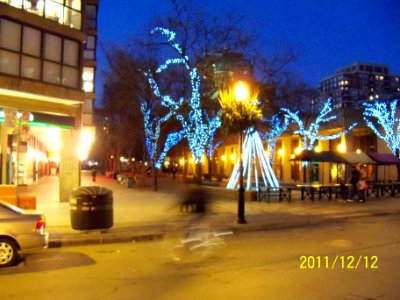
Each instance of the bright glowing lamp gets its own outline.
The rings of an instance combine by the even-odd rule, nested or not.
[[[240,81],[235,85],[234,89],[234,93],[237,101],[244,101],[248,99],[249,99],[249,90],[247,84],[241,81]]]

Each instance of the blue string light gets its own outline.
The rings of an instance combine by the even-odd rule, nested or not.
[[[287,128],[289,124],[289,119],[285,117],[282,119],[278,114],[274,114],[269,120],[266,120],[267,123],[270,123],[271,128],[272,129],[268,132],[261,136],[267,142],[270,155],[269,156],[269,160],[271,164],[274,160],[275,152],[275,147],[278,139],[284,132]]]
[[[363,113],[364,119],[368,127],[370,127],[378,137],[384,141],[393,154],[398,155],[398,151],[400,148],[400,128],[399,124],[400,120],[397,116],[397,104],[398,100],[396,99],[390,102],[379,102],[381,101],[367,102],[363,103],[365,108]],[[377,126],[373,121],[369,118],[374,118]]]
[[[313,150],[315,143],[319,140],[330,140],[335,139],[347,133],[355,127],[358,123],[354,123],[347,128],[337,133],[328,135],[319,135],[320,127],[321,123],[326,123],[331,121],[337,118],[336,114],[332,116],[328,116],[332,111],[332,104],[331,99],[328,99],[323,108],[317,117],[315,122],[311,123],[308,129],[305,128],[303,122],[299,116],[299,112],[293,112],[286,108],[281,108],[285,115],[288,120],[298,124],[299,129],[294,131],[294,134],[300,135],[302,139],[302,150]]]
[[[144,73],[155,96],[161,99],[161,105],[169,109],[169,112],[162,118],[155,117],[150,122],[150,115],[151,109],[146,106],[142,106],[142,112],[144,117],[146,141],[146,146],[153,161],[155,166],[160,166],[169,149],[185,137],[188,141],[190,149],[197,165],[201,163],[202,157],[207,144],[207,148],[212,151],[207,152],[212,154],[218,145],[218,143],[214,144],[214,136],[215,132],[221,125],[219,114],[212,118],[204,117],[200,105],[200,85],[201,77],[198,73],[196,67],[191,67],[188,57],[183,55],[183,51],[179,44],[174,42],[176,33],[168,29],[158,27],[152,30],[152,34],[157,33],[167,37],[168,44],[177,51],[180,57],[176,58],[169,58],[157,68],[156,73],[161,73],[173,64],[182,65],[189,71],[191,88],[191,95],[187,102],[191,108],[186,118],[181,114],[176,115],[177,111],[186,99],[181,97],[177,100],[172,99],[169,95],[161,95],[158,85],[150,71]],[[157,145],[160,133],[161,125],[174,115],[179,120],[182,126],[182,130],[168,135],[164,148],[157,159]]]

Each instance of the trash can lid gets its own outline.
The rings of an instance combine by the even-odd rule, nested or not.
[[[84,186],[73,189],[71,192],[71,197],[88,196],[103,196],[107,195],[112,196],[113,194],[113,192],[111,190],[104,187],[98,186]]]

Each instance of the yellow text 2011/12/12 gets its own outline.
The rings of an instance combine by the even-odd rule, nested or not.
[[[304,255],[299,258],[300,262],[299,269],[307,269],[311,270],[316,269],[336,269],[334,268],[354,270],[360,268],[367,269],[378,269],[378,256],[367,256],[361,255],[357,256],[351,255],[337,255],[333,257],[327,256],[322,256]]]

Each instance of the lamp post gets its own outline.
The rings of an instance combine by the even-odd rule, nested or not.
[[[247,222],[245,218],[245,192],[244,187],[243,170],[242,147],[243,143],[242,112],[242,102],[249,99],[249,91],[247,85],[243,82],[239,81],[236,85],[234,89],[235,99],[239,103],[240,109],[240,113],[241,119],[239,123],[240,124],[239,135],[239,183],[238,206],[238,214],[237,218],[236,223],[241,224],[246,224]]]

